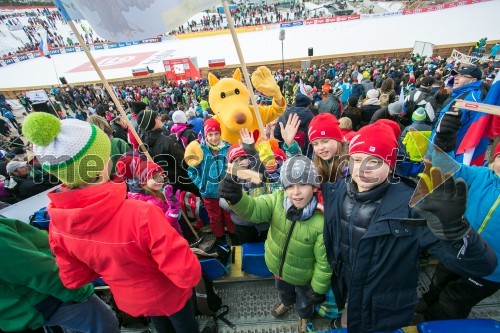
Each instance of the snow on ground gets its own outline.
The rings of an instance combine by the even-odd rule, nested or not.
[[[492,1],[483,3],[421,14],[362,20],[287,28],[284,44],[284,59],[301,58],[307,57],[307,48],[313,47],[315,56],[356,52],[405,48],[413,47],[415,41],[423,41],[435,44],[450,44],[476,41],[480,38],[486,36],[491,40],[500,39],[497,14],[500,10],[500,1]],[[132,68],[148,66],[156,72],[164,72],[161,60],[188,56],[197,57],[199,67],[207,67],[210,59],[225,58],[227,65],[239,63],[230,33],[211,37],[181,39],[108,50],[91,51],[93,55],[100,64],[106,78],[130,77]],[[62,55],[53,55],[52,59],[40,58],[22,62],[0,68],[0,88],[32,86],[58,84],[58,77],[65,76],[69,83],[99,80],[98,76],[88,65],[86,70],[80,68],[88,62],[84,52],[78,52]],[[281,60],[281,44],[278,38],[280,29],[274,29],[265,31],[242,33],[238,35],[246,63]],[[470,21],[471,17],[481,18],[481,26]],[[133,61],[135,57],[145,59],[139,63]]]

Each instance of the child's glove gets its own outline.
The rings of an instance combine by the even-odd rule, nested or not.
[[[306,296],[310,304],[319,305],[325,302],[326,298],[327,297],[323,294],[316,293],[312,288],[309,288],[306,293]]]
[[[232,205],[236,204],[241,200],[242,196],[242,186],[232,179],[235,177],[230,174],[226,174],[223,180],[219,184],[218,193],[220,197],[225,199]]]
[[[201,145],[195,140],[194,140],[187,146],[185,151],[184,158],[184,159],[189,166],[194,167],[195,167],[201,163],[203,159],[203,152],[201,148]]]
[[[273,97],[277,101],[281,101],[283,97],[282,96],[280,89],[276,82],[276,81],[268,68],[264,66],[260,66],[252,75],[252,83],[256,90],[269,97]]]
[[[431,168],[430,175],[430,181],[428,180],[429,175],[423,173],[419,186],[425,187],[420,191],[429,193],[424,197],[423,201],[414,207],[415,211],[422,217],[426,219],[428,226],[436,237],[445,240],[456,240],[461,239],[467,235],[470,229],[469,223],[463,215],[466,209],[467,193],[467,186],[465,182],[460,179],[456,181],[451,176],[443,182],[441,172],[439,168]]]
[[[163,191],[163,193],[166,199],[168,206],[167,214],[170,216],[174,217],[178,217],[180,210],[180,190],[175,191],[177,192],[173,196],[173,189],[172,185],[166,185]]]
[[[445,152],[450,152],[455,150],[457,139],[457,133],[462,125],[461,116],[462,118],[462,113],[459,109],[458,111],[447,111],[441,119],[436,128],[436,134],[434,139],[434,143],[437,147]]]

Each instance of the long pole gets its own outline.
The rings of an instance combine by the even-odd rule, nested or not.
[[[75,35],[87,56],[93,67],[99,76],[103,84],[109,95],[118,109],[123,118],[126,122],[128,127],[135,138],[139,144],[139,146],[142,151],[146,156],[149,161],[153,161],[153,160],[143,143],[136,131],[134,127],[128,118],[121,104],[118,100],[114,92],[106,79],[103,74],[89,50],[85,42],[79,33],[72,20],[67,22]]]
[[[252,105],[254,109],[255,116],[259,127],[259,131],[261,136],[265,136],[265,131],[264,127],[255,98],[253,88],[251,84],[250,79],[246,65],[235,29],[231,14],[228,7],[227,0],[223,0],[222,4],[226,17],[227,21],[232,37],[238,56],[239,60],[241,64],[243,73],[245,80],[246,85],[249,92]]]
[[[139,147],[146,156],[148,160],[152,162],[153,160],[129,119],[128,118],[121,104],[116,97],[115,93],[110,86],[89,50],[86,44],[83,40],[75,26],[73,21],[67,21],[70,27],[77,38],[80,44],[84,50],[89,60],[99,76],[105,88],[110,96],[117,107],[122,117],[126,122],[133,135],[137,141],[139,145]],[[199,238],[198,233],[194,229],[192,225],[183,211],[181,209],[181,214],[191,231],[196,238]]]
[[[284,51],[283,44],[283,40],[281,41],[282,45],[282,74],[283,76],[285,71],[284,68]]]
[[[55,64],[54,60],[51,56],[51,58],[53,65],[56,77],[56,83],[57,85],[57,81],[59,80],[59,78]]]

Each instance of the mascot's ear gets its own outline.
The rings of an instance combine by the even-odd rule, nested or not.
[[[239,68],[237,68],[234,73],[233,76],[234,79],[241,82],[242,80],[242,76],[241,72]]]
[[[208,74],[208,79],[210,87],[212,87],[220,80],[216,78],[218,77],[216,77],[211,73]]]

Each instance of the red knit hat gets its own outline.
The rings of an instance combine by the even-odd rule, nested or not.
[[[153,162],[147,161],[142,161],[138,166],[135,171],[135,176],[139,181],[141,185],[145,185],[150,178],[155,174],[164,172],[162,168],[157,164]]]
[[[380,123],[375,123],[364,127],[359,130],[356,136],[350,141],[349,152],[350,155],[357,153],[363,153],[379,157],[393,169],[397,161],[397,150],[398,144],[392,128],[386,124]]]
[[[212,118],[208,118],[204,123],[203,127],[205,136],[207,136],[207,134],[213,132],[217,132],[221,133],[221,129],[220,125],[218,121]]]
[[[285,153],[282,149],[278,148],[272,150],[276,161],[278,162],[282,162],[286,161],[287,158]]]
[[[388,119],[380,119],[375,122],[376,123],[381,123],[390,126],[393,131],[396,138],[397,140],[401,135],[401,128],[398,123],[392,120]]]
[[[317,139],[332,139],[341,142],[342,140],[342,134],[340,130],[339,123],[338,119],[333,115],[329,113],[324,113],[313,117],[309,125],[308,131],[309,143]]]
[[[239,144],[235,144],[231,146],[228,152],[227,159],[228,157],[228,162],[232,162],[237,158],[243,156],[247,156],[247,154]]]
[[[497,158],[495,157],[500,154],[500,142],[496,147],[493,154],[493,158]]]

